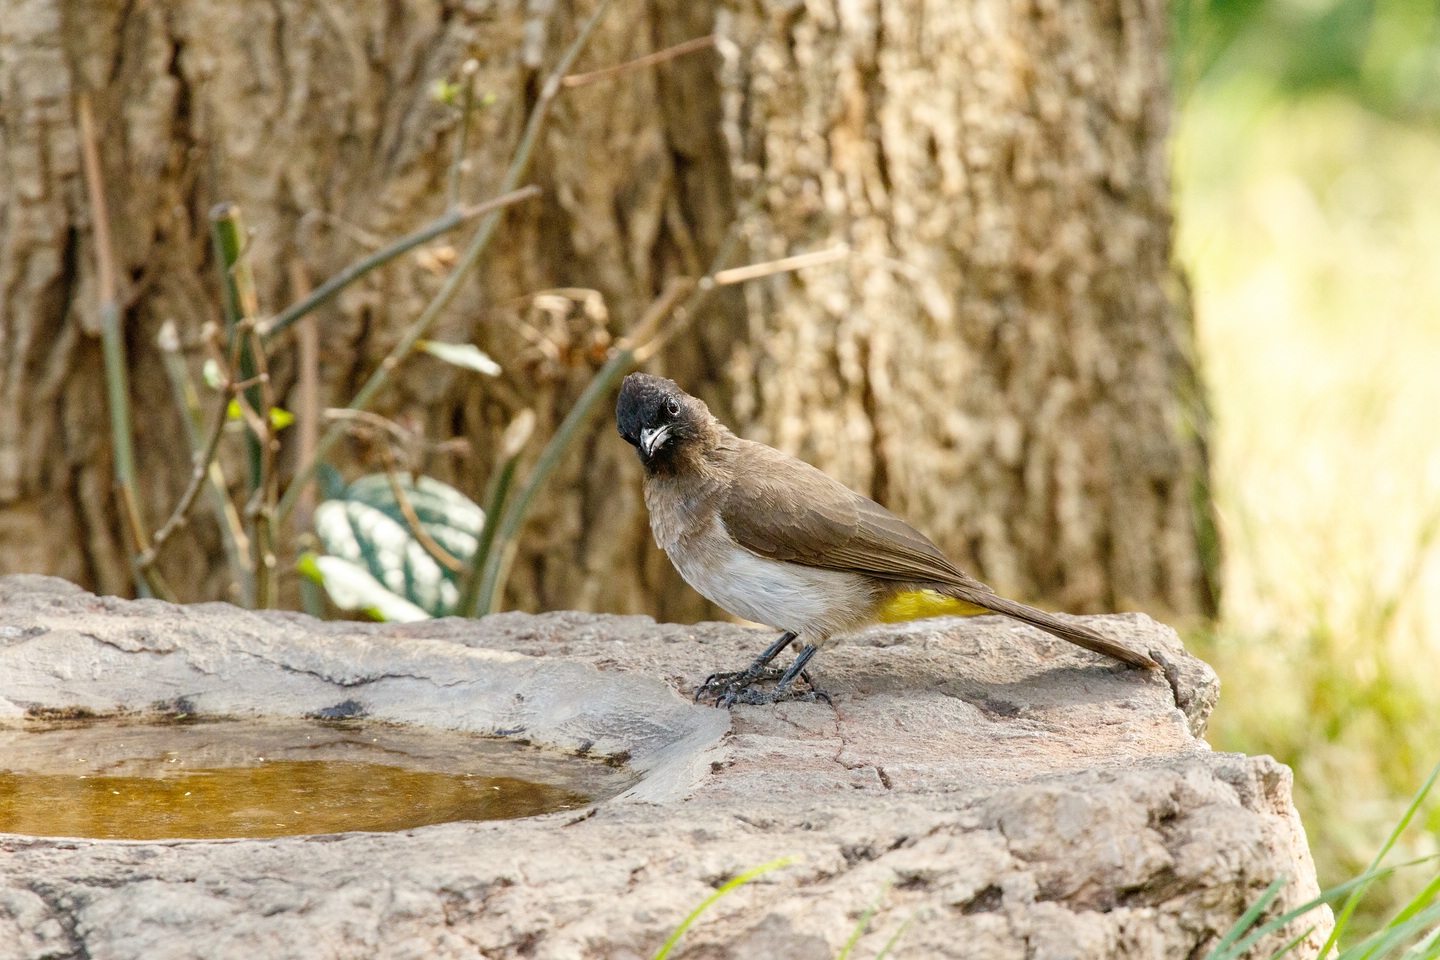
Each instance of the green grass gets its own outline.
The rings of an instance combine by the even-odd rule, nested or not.
[[[678,944],[686,931],[715,903],[733,891],[767,873],[788,866],[794,862],[794,858],[786,857],[771,861],[744,872],[727,882],[694,908],[691,912],[675,929],[652,960],[666,960]]]
[[[1263,85],[1240,75],[1224,84],[1198,90],[1188,101],[1177,131],[1175,165],[1179,254],[1194,287],[1201,356],[1215,414],[1214,483],[1225,550],[1224,601],[1217,628],[1192,637],[1192,647],[1215,666],[1225,684],[1209,737],[1218,749],[1272,754],[1295,769],[1296,796],[1324,887],[1361,875],[1440,747],[1440,422],[1440,133],[1384,119],[1339,96],[1286,101],[1268,96]],[[1415,878],[1400,872],[1378,880],[1349,927],[1357,937],[1379,926],[1414,894]],[[1399,844],[1402,856],[1434,854],[1440,817],[1432,798]]]
[[[1287,881],[1283,876],[1275,880],[1206,956],[1206,960],[1240,960],[1262,938],[1281,930],[1294,921],[1309,922],[1292,940],[1270,955],[1271,960],[1278,960],[1290,954],[1315,931],[1316,911],[1324,905],[1344,901],[1334,919],[1333,929],[1317,953],[1327,960],[1379,960],[1405,950],[1402,960],[1429,960],[1440,955],[1440,904],[1435,901],[1440,888],[1440,873],[1429,881],[1378,928],[1365,935],[1349,936],[1354,919],[1370,888],[1409,867],[1434,863],[1434,856],[1391,867],[1382,866],[1430,795],[1440,773],[1437,765],[1417,793],[1363,874],[1323,892],[1319,896],[1262,924],[1261,919],[1281,893]]]
[[[795,858],[787,857],[775,860],[744,872],[730,880],[694,908],[691,912],[675,929],[652,960],[666,960],[679,943],[686,931],[715,903],[746,884],[774,870],[796,863]],[[871,922],[885,894],[889,889],[888,883],[875,897],[858,920],[845,944],[837,956],[837,960],[849,960],[860,940],[869,929]],[[899,926],[875,956],[874,960],[882,960],[891,953],[914,918],[913,914]]]

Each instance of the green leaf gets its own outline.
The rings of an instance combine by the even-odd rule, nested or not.
[[[498,376],[502,369],[490,356],[471,344],[453,344],[427,340],[423,340],[417,345],[423,350],[452,365],[491,376]]]
[[[270,411],[270,423],[276,430],[283,429],[294,423],[296,417],[288,411],[278,407],[272,407]],[[237,399],[232,399],[227,406],[227,419],[233,421],[242,419],[242,409]]]
[[[318,555],[311,551],[305,551],[299,556],[296,566],[297,572],[303,577],[316,584],[323,584],[323,574],[319,566],[316,562]]]
[[[427,547],[402,509],[386,474],[373,474],[361,477],[316,508],[314,519],[315,531],[327,553],[367,573],[378,586],[431,616],[450,615],[459,599],[458,573],[445,567]],[[421,532],[464,567],[474,554],[485,519],[482,509],[452,487],[426,476],[415,482],[403,475],[397,481]],[[347,606],[331,591],[332,598],[345,609],[391,609],[368,598],[348,597],[355,606]]]
[[[366,570],[351,562],[337,557],[311,554],[309,560],[307,577],[317,577],[334,603],[342,609],[363,611],[375,619],[394,622],[411,622],[431,618],[427,612],[414,604],[390,591]]]
[[[436,102],[447,105],[454,105],[460,90],[460,85],[442,78],[437,78],[432,84],[430,90],[431,98]]]

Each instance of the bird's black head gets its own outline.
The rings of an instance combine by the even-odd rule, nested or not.
[[[620,389],[616,412],[618,429],[621,437],[634,446],[648,471],[673,469],[680,455],[695,442],[703,439],[711,418],[703,402],[685,393],[674,381],[642,373],[632,373],[626,377]]]

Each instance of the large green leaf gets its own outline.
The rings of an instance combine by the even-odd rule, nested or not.
[[[373,584],[353,576],[349,569],[316,562],[330,598],[344,609],[374,611],[388,619],[411,619],[406,609],[373,592],[379,589],[433,617],[450,614],[459,598],[458,574],[444,566],[421,541],[397,500],[387,474],[371,474],[355,480],[336,496],[319,504],[314,515],[315,531],[327,553],[368,574]],[[484,521],[484,511],[456,489],[426,476],[415,482],[405,475],[397,481],[420,529],[464,568],[475,551]],[[386,612],[392,609],[404,612],[395,618]]]
[[[426,611],[388,590],[364,568],[340,557],[306,554],[300,560],[301,572],[310,579],[322,585],[334,603],[342,609],[360,611],[376,620],[396,622],[411,622],[431,618]]]

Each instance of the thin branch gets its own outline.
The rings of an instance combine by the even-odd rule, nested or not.
[[[193,459],[193,471],[189,484],[170,516],[157,533],[154,545],[142,555],[138,563],[143,570],[153,565],[161,548],[175,531],[183,526],[197,494],[199,486],[216,456],[228,417],[229,405],[236,392],[233,374],[239,364],[241,341],[237,336],[231,340],[228,361],[225,365],[227,379],[218,394],[209,432],[203,448]],[[213,340],[207,338],[207,344],[213,348]]]
[[[582,74],[573,74],[564,78],[562,84],[566,89],[582,86],[670,60],[688,54],[713,47],[716,41],[715,35],[704,35],[621,64]]]
[[[644,363],[667,346],[693,323],[705,301],[715,289],[784,272],[792,272],[811,267],[826,265],[843,259],[849,255],[849,245],[841,244],[827,250],[713,272],[697,281],[695,291],[689,300],[674,310],[674,321],[649,343],[638,342],[633,348],[638,363]],[[734,243],[735,235],[733,230],[726,243]]]
[[[657,353],[692,324],[713,293],[723,285],[718,280],[725,275],[731,283],[833,262],[848,254],[848,246],[729,270],[724,268],[739,241],[738,217],[725,237],[707,275],[696,281],[671,282],[634,329],[635,335],[623,339],[589,383],[541,453],[520,494],[509,504],[495,532],[495,543],[487,557],[479,589],[480,602],[499,596],[504,586],[506,569],[518,550],[516,539],[532,502],[598,404],[624,375]],[[663,332],[646,342],[642,339],[672,315],[675,319]],[[678,307],[674,303],[686,289],[690,293]],[[487,516],[487,528],[493,520]]]
[[[108,211],[89,95],[82,92],[78,98],[77,105],[82,145],[82,158],[95,238],[99,294],[102,304],[118,304],[118,298]]]
[[[490,551],[478,590],[479,598],[495,598],[504,587],[504,567],[508,565],[507,555],[513,554],[513,544],[537,492],[560,462],[572,441],[590,417],[599,400],[604,397],[619,379],[636,365],[634,352],[628,350],[616,350],[597,372],[542,451],[521,492],[510,504],[496,525],[495,544]],[[487,516],[487,526],[497,522]]]
[[[397,506],[413,537],[436,561],[453,573],[460,574],[466,570],[465,564],[453,555],[434,539],[424,527],[409,497],[400,481],[393,455],[387,450],[384,456],[386,477]]]
[[[403,446],[408,449],[414,445],[415,438],[413,434],[400,425],[389,419],[369,411],[346,408],[327,408],[323,413],[324,419],[332,421],[352,421],[390,434]]]
[[[652,302],[641,319],[619,342],[620,347],[628,349],[644,345],[654,338],[665,321],[675,309],[681,297],[693,293],[697,283],[693,278],[681,276],[672,278],[659,298]]]
[[[275,540],[272,518],[278,490],[275,432],[271,417],[276,404],[264,344],[258,330],[259,299],[248,251],[248,239],[238,205],[220,202],[211,211],[212,242],[221,272],[223,301],[231,354],[229,373],[232,397],[237,403],[245,420],[249,494],[244,515],[252,524],[251,546],[255,607],[269,610],[277,601]]]
[[[312,209],[306,211],[297,222],[295,230],[298,245],[303,245],[309,242],[309,235],[316,221],[323,223],[344,235],[355,245],[373,252],[382,249],[387,245],[385,238],[378,235],[341,216],[325,210]]]
[[[229,371],[230,379],[244,381],[247,385],[235,395],[243,408],[247,403],[252,409],[261,406],[255,355],[241,325],[255,322],[258,312],[258,296],[249,259],[246,255],[247,239],[240,208],[234,203],[220,202],[209,213],[213,251],[220,274],[223,309],[228,340],[233,350],[238,346],[238,377],[235,367]],[[264,457],[254,426],[246,436],[247,472],[247,492],[251,494],[262,486]],[[257,579],[257,598],[260,591]]]
[[[313,457],[319,432],[320,411],[319,400],[319,357],[318,336],[314,315],[307,315],[301,319],[296,329],[296,337],[298,348],[298,389],[293,411],[296,417],[297,440],[297,458],[300,463],[309,462]],[[302,262],[297,258],[291,261],[290,267],[292,294],[302,303],[311,292],[311,286]],[[314,487],[307,487],[301,500],[299,513],[296,518],[298,529],[308,529],[311,524],[315,502]]]
[[[725,286],[780,273],[792,272],[809,267],[824,265],[848,258],[850,254],[849,244],[842,243],[828,249],[725,270],[716,273],[713,278],[716,286]]]
[[[495,545],[491,547],[480,580],[477,594],[488,610],[503,590],[508,566],[517,552],[516,539],[534,498],[562,459],[572,441],[591,416],[599,400],[607,395],[617,382],[640,363],[637,349],[621,345],[614,350],[592,379],[544,448],[518,496],[511,502],[498,522],[487,515],[486,527],[495,526]],[[683,307],[692,317],[716,287],[709,275],[698,283],[672,282],[646,313],[636,329],[657,326],[670,311],[681,292],[690,291]],[[738,242],[738,220],[728,231],[712,264],[711,274],[723,268]]]
[[[222,401],[219,405],[203,447],[195,457],[190,481],[170,516],[156,533],[153,543],[139,558],[138,564],[141,569],[149,569],[154,563],[160,550],[174,533],[185,524],[187,517],[202,484],[216,455],[224,430],[231,391],[228,389],[222,392]]]
[[[449,211],[431,223],[350,265],[324,283],[303,299],[289,307],[263,325],[262,334],[267,342],[365,274],[389,262],[399,256],[477,218],[539,195],[542,190],[532,185],[505,193],[486,202]]]
[[[239,589],[239,598],[244,606],[253,606],[253,576],[249,563],[249,540],[228,491],[228,486],[223,470],[217,460],[207,458],[210,499],[232,574]],[[193,461],[198,463],[205,446],[203,414],[200,401],[184,357],[181,352],[179,335],[172,321],[165,321],[156,340],[185,428]]]
[[[94,230],[100,305],[100,326],[112,437],[112,452],[122,514],[129,540],[132,563],[150,549],[150,540],[140,512],[127,360],[120,315],[110,224],[95,130],[89,97],[82,92],[77,102],[82,151],[82,160]],[[173,595],[157,571],[148,571],[136,565],[137,589],[173,601]]]
[[[261,414],[256,436],[262,452],[260,482],[254,497],[257,504],[254,514],[254,550],[256,578],[255,602],[258,609],[268,609],[276,604],[278,588],[276,580],[277,566],[273,518],[278,492],[278,472],[276,468],[277,441],[272,416],[276,403],[273,385],[268,370],[268,360],[262,340],[256,330],[252,316],[243,323],[243,333],[258,376]]]
[[[483,219],[467,248],[435,296],[347,406],[365,410],[389,381],[394,371],[424,337],[458,293],[463,283],[487,248],[500,222],[500,211],[493,211]],[[562,80],[588,42],[613,0],[600,0],[591,16],[543,86],[501,187],[502,191],[514,191],[526,172]],[[305,485],[312,479],[318,463],[326,457],[344,434],[337,424],[325,432],[318,443],[315,458],[298,472],[278,505],[278,517],[282,520],[288,517]]]
[[[714,277],[723,270],[732,257],[739,243],[741,217],[737,217],[728,230],[713,260],[707,275],[694,282],[685,301],[672,309],[658,314],[653,323],[640,322],[636,329],[635,334],[649,334],[648,328],[659,328],[672,314],[676,319],[646,342],[637,336],[628,336],[626,340],[627,348],[633,355],[635,365],[646,362],[666,346],[681,332],[689,327],[716,288]]]
[[[460,125],[448,174],[447,199],[447,208],[452,210],[458,207],[462,179],[465,166],[468,138],[474,109],[475,77],[479,69],[479,62],[472,58],[466,60],[460,70],[461,80],[463,87]]]
[[[233,385],[237,393],[243,393],[253,387],[257,387],[261,385],[264,378],[257,374],[246,379],[238,381]],[[259,416],[255,413],[254,408],[246,406],[245,409],[249,410],[252,416]]]

